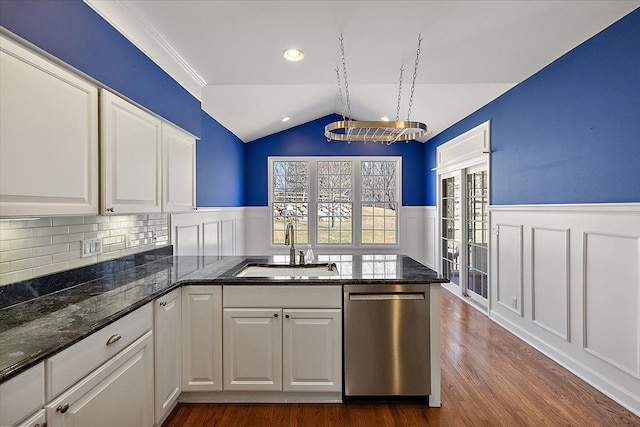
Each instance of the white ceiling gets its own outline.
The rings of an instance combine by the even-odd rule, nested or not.
[[[118,0],[84,0],[197,98],[201,100],[203,109],[242,140],[248,142],[332,113],[342,114],[338,93],[335,68],[340,61],[339,34],[344,36],[352,117],[361,120],[378,120],[384,115],[395,119],[400,65],[405,66],[400,120],[406,119],[418,34],[423,38],[411,119],[426,122],[433,136],[489,102],[639,6],[640,0],[568,1],[310,1]],[[291,46],[303,49],[306,57],[301,63],[290,63],[283,59],[282,52]],[[281,120],[285,115],[292,118],[285,124]]]

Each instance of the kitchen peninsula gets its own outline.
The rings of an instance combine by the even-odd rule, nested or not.
[[[14,284],[0,289],[0,376],[3,405],[14,397],[5,392],[25,375],[35,372],[41,377],[41,398],[31,407],[24,407],[24,417],[35,411],[46,411],[47,418],[71,416],[74,404],[65,402],[80,395],[75,388],[84,386],[85,393],[109,376],[109,364],[123,355],[133,346],[144,347],[141,339],[155,340],[155,352],[147,351],[152,362],[138,372],[144,380],[155,367],[156,389],[159,381],[159,362],[164,348],[183,348],[172,364],[178,364],[177,385],[167,400],[155,396],[155,417],[148,413],[141,414],[140,424],[159,425],[178,401],[340,401],[342,397],[342,290],[345,285],[375,286],[401,284],[427,284],[430,313],[430,406],[440,406],[439,312],[439,284],[446,280],[433,271],[409,257],[402,255],[319,255],[317,263],[335,263],[338,272],[335,276],[305,277],[238,277],[234,275],[249,264],[285,264],[284,256],[258,257],[213,257],[173,256],[169,247],[72,271]],[[332,352],[339,352],[337,361],[319,359],[336,369],[330,382],[298,383],[278,380],[265,386],[265,381],[237,382],[227,368],[232,365],[241,370],[247,368],[240,365],[245,355],[232,360],[227,347],[233,346],[231,322],[239,313],[246,319],[265,310],[249,304],[254,300],[267,305],[270,316],[278,321],[304,315],[313,318],[314,330],[325,323],[316,320],[334,312],[331,329],[337,331]],[[173,306],[182,309],[172,323],[162,323],[161,311]],[[160,331],[173,331],[178,341],[167,347],[158,342],[169,335]],[[189,355],[189,345],[211,345]],[[100,351],[85,348],[92,339],[97,339]],[[139,381],[138,387],[145,385],[153,393],[155,383]],[[280,357],[287,358],[286,344],[279,345]],[[206,340],[199,336],[205,326],[218,330],[208,330]],[[203,355],[213,356],[215,367],[211,367]],[[279,338],[286,341],[287,331],[277,331]],[[224,381],[214,371],[221,371],[225,364]],[[182,302],[168,297],[182,293]],[[206,304],[216,315],[202,311]],[[109,354],[96,354],[111,346]],[[287,302],[278,304],[275,295]],[[286,367],[278,375],[286,376]],[[161,377],[171,373],[163,370]]]

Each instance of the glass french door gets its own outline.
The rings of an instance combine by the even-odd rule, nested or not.
[[[441,178],[441,258],[442,262],[441,267],[441,274],[447,277],[452,284],[460,286],[460,256],[461,228],[461,216],[460,207],[461,199],[460,176],[458,173]]]
[[[488,295],[488,181],[486,168],[476,170],[466,170],[466,201],[465,205],[466,239],[466,276],[465,287],[468,296],[486,306]]]
[[[488,308],[488,176],[487,169],[484,165],[480,167],[462,169],[440,175],[441,259],[441,273],[449,278],[452,287],[463,296],[470,298]]]

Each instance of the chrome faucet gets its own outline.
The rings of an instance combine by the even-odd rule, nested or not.
[[[290,254],[289,265],[295,265],[295,248],[294,243],[295,239],[294,234],[294,227],[293,223],[288,223],[286,228],[285,237],[285,245],[290,245]]]

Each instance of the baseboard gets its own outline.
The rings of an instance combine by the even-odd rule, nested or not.
[[[577,361],[563,352],[549,345],[507,319],[495,311],[490,311],[489,318],[560,365],[612,399],[636,415],[640,417],[640,397],[635,395],[628,391],[621,388],[607,380],[607,379],[592,369]]]
[[[223,392],[183,392],[179,398],[179,402],[184,403],[342,403],[342,392],[283,392],[275,391],[271,392],[241,391],[225,391]]]

